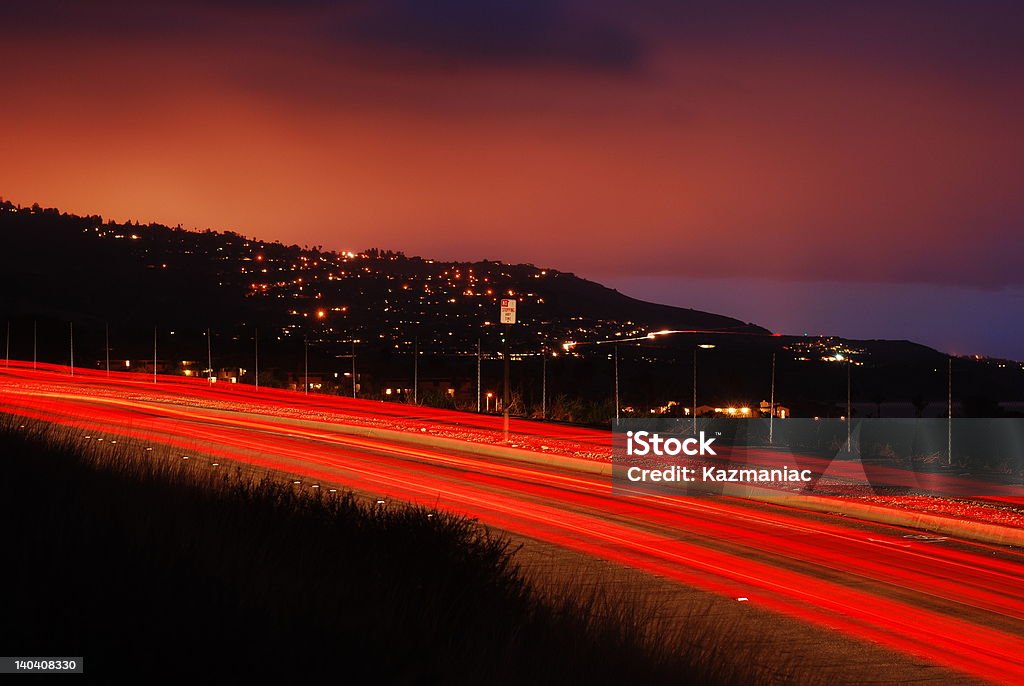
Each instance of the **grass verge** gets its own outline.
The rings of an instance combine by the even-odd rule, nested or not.
[[[8,593],[0,620],[0,644],[7,655],[84,655],[88,674],[250,676],[289,680],[306,677],[370,678],[388,683],[732,683],[756,679],[757,674],[688,640],[685,626],[662,626],[622,598],[600,591],[539,592],[516,565],[510,541],[467,519],[417,507],[367,503],[348,493],[296,489],[290,481],[223,466],[128,440],[99,443],[80,432],[8,419],[0,422],[0,518]]]

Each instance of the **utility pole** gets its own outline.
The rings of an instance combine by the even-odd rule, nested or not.
[[[153,383],[156,384],[157,382],[157,326],[154,326],[153,349]]]
[[[73,326],[73,322],[69,322],[70,330],[70,374],[73,378],[74,374],[74,349]]]
[[[546,420],[546,361],[547,359],[546,348],[542,348],[542,410],[541,419]]]
[[[481,413],[481,397],[482,393],[481,382],[481,342],[478,337],[477,348],[477,366],[476,401],[476,407],[477,413]]]
[[[697,373],[698,349],[713,349],[717,345],[706,343],[699,343],[695,345],[693,352],[693,376],[692,389],[693,393],[692,406],[692,424],[694,433],[696,433],[697,427],[696,421],[697,417]]]
[[[109,322],[105,322],[105,346],[106,368],[106,376],[109,377],[110,375],[110,357],[109,334]]]
[[[254,337],[255,359],[255,367],[254,371],[255,383],[255,390],[259,391],[259,360],[258,337],[258,328],[254,328]]]
[[[847,436],[846,449],[848,453],[851,452],[851,419],[852,411],[851,376],[852,360],[848,360],[847,365],[847,403],[846,420]]]
[[[413,389],[414,393],[414,404],[418,405],[418,335],[416,335],[414,343],[414,385]]]
[[[692,407],[692,423],[693,431],[696,435],[697,398],[697,347],[695,347],[693,351],[693,370],[692,390],[693,394]]]
[[[620,413],[619,388],[619,361],[618,346],[617,342],[614,346],[614,391],[615,413],[615,418],[618,422]]]
[[[774,406],[775,394],[776,361],[776,353],[773,351],[772,356],[771,381],[770,400],[770,412],[769,435],[769,444],[773,446],[773,428],[775,412]]]
[[[948,414],[947,421],[947,463],[952,466],[952,355],[948,360],[948,377],[947,410]]]

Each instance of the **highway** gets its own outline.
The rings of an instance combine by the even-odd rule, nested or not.
[[[193,452],[296,474],[306,485],[339,484],[368,493],[461,513],[503,530],[647,572],[729,598],[746,598],[754,606],[908,654],[971,677],[997,683],[1024,683],[1024,553],[1016,549],[920,536],[920,532],[726,497],[613,497],[609,476],[582,467],[581,454],[598,462],[611,451],[609,434],[597,430],[513,420],[511,442],[520,449],[561,457],[549,464],[481,454],[480,445],[492,445],[500,438],[501,418],[402,405],[203,382],[190,379],[105,373],[46,366],[33,371],[30,364],[12,361],[9,368],[0,367],[0,412],[80,428],[80,440],[124,437],[172,446],[185,455]],[[431,446],[431,437],[466,439],[464,451]],[[350,426],[401,431],[409,438],[352,433]]]

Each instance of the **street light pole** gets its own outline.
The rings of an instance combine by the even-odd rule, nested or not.
[[[476,402],[476,409],[479,414],[481,411],[481,396],[482,392],[481,381],[481,342],[478,337],[477,348],[477,365]]]
[[[109,323],[105,321],[105,346],[106,368],[106,376],[109,377],[110,375],[110,357],[109,334]]]
[[[156,384],[157,382],[157,328],[158,327],[154,326],[153,351],[153,383]]]
[[[206,334],[207,334],[208,352],[208,372],[210,378],[215,376],[212,365],[212,352],[211,331],[208,327]]]
[[[255,390],[259,391],[259,360],[258,337],[258,328],[254,328],[254,338],[255,360],[254,358],[255,366],[254,372],[255,384]]]
[[[37,322],[35,319],[33,322],[33,370],[36,370],[37,366]]]
[[[74,347],[73,326],[73,322],[69,322],[70,330],[70,374],[73,378],[74,374]]]
[[[308,339],[304,339],[304,394],[308,396],[308,390],[309,386],[308,381],[308,347],[309,349]]]
[[[414,384],[413,388],[414,394],[414,404],[418,405],[418,335],[416,335],[414,343]]]
[[[546,419],[546,369],[547,353],[546,348],[542,348],[542,411],[541,418],[542,420]]]
[[[716,347],[715,344],[698,344],[694,347],[693,356],[693,379],[692,388],[693,392],[692,409],[692,421],[693,431],[696,432],[697,427],[696,423],[697,413],[697,371],[698,349],[712,349]]]
[[[609,343],[613,343],[615,347],[614,354],[615,382],[614,380],[616,410],[615,417],[618,421],[620,412],[619,393],[618,364],[618,343],[622,342],[637,341],[673,334],[712,333],[722,333],[714,330],[673,330],[665,329],[650,332],[641,337],[592,341],[588,343],[580,343],[573,341],[568,341],[562,344],[563,350],[570,351],[578,345],[594,344],[599,345]],[[693,351],[693,392],[692,411],[693,428],[696,432],[697,390],[697,348],[714,349],[717,344],[696,344]]]
[[[774,408],[775,392],[776,364],[776,353],[773,351],[772,356],[771,383],[770,400],[770,412],[769,435],[769,444],[773,446],[773,429],[775,412]]]
[[[10,345],[10,335],[11,327],[10,320],[8,320],[6,330],[6,342],[5,363],[5,367],[9,367]]]
[[[356,368],[355,338],[353,340],[351,346],[351,365],[352,387],[352,397],[355,399],[357,395]]]
[[[692,425],[694,433],[696,433],[697,400],[697,347],[695,347],[693,351],[693,373],[692,390],[693,394],[692,407]]]
[[[848,360],[847,365],[847,407],[846,418],[847,438],[846,451],[851,453],[851,433],[852,395],[851,388],[852,390],[851,377],[852,360]]]
[[[948,377],[947,400],[947,463],[952,466],[952,355],[948,360]]]
[[[618,346],[617,342],[614,346],[614,391],[615,413],[616,423],[619,419],[620,412],[619,389],[619,363]]]

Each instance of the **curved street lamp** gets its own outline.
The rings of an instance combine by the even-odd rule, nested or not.
[[[620,411],[619,394],[618,343],[635,342],[654,339],[660,336],[676,334],[717,334],[740,333],[735,332],[701,329],[678,330],[674,329],[663,329],[656,331],[652,331],[640,336],[584,342],[567,341],[562,344],[563,350],[568,352],[581,345],[591,345],[614,344],[614,389],[615,417],[618,421]],[[696,344],[694,351],[693,382],[693,426],[696,431],[697,383],[697,349],[713,349],[717,345],[708,343]]]

